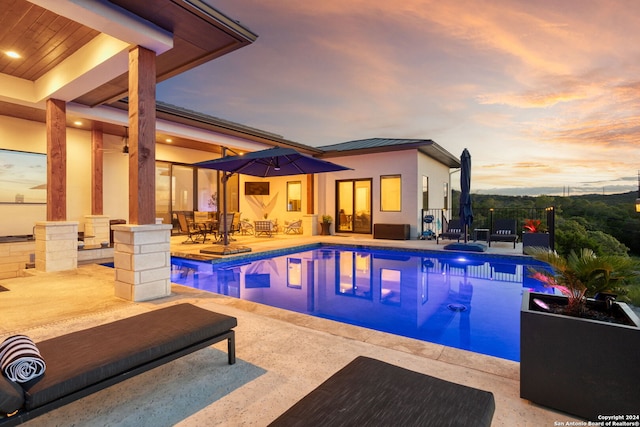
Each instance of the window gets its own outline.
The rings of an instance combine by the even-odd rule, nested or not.
[[[45,204],[47,201],[47,158],[45,154],[0,149],[3,171],[8,173],[0,175],[0,203],[10,203],[23,204],[32,203]]]
[[[425,211],[429,209],[429,200],[428,181],[428,177],[426,176],[422,176],[422,207]]]
[[[399,175],[380,176],[380,188],[381,194],[380,198],[381,202],[381,211],[401,211],[401,176]]]
[[[301,181],[294,181],[290,182],[287,182],[287,211],[301,211],[301,193],[302,189],[301,185]]]
[[[197,171],[198,204],[198,211],[218,212],[218,205],[217,171],[209,169],[203,169],[199,168]]]
[[[172,170],[172,181],[171,185],[172,193],[172,211],[193,211],[194,209],[193,195],[194,183],[194,168],[190,166],[173,165]]]
[[[164,224],[171,224],[171,202],[170,198],[171,190],[171,163],[156,161],[155,175],[156,183],[156,217],[161,218]]]

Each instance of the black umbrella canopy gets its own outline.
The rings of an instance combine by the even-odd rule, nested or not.
[[[196,163],[193,165],[202,168],[214,169],[231,173],[237,173],[261,177],[283,176],[349,170],[350,168],[300,153],[293,149],[289,148],[274,147],[269,149],[249,153],[242,155],[228,156],[217,159]]]
[[[461,171],[460,180],[461,190],[459,208],[459,214],[461,223],[464,224],[465,230],[464,228],[465,244],[467,241],[467,235],[468,229],[473,222],[473,215],[470,190],[471,184],[471,156],[467,149],[465,148],[462,153],[461,158]]]

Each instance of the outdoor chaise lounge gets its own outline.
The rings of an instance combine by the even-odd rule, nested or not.
[[[463,228],[460,219],[452,219],[445,223],[445,231],[436,236],[436,243],[439,244],[439,239],[446,239],[455,240],[459,241],[464,238],[463,232]]]
[[[489,246],[491,246],[491,242],[513,242],[513,247],[515,248],[518,237],[516,227],[517,221],[513,219],[496,219],[494,223],[493,232],[489,236]]]
[[[471,427],[490,426],[495,409],[495,403],[493,393],[450,382],[406,369],[371,358],[360,356],[347,365],[295,404],[269,425],[274,427],[311,426],[367,426],[371,425],[388,426],[467,426]]]
[[[235,364],[235,337],[233,329],[237,324],[237,318],[217,313],[188,304],[179,304],[109,323],[35,343],[46,364],[46,370],[40,380],[24,392],[19,385],[0,375],[0,411],[5,413],[18,412],[6,418],[0,418],[0,427],[16,425],[129,378],[220,341],[228,340],[228,364]]]

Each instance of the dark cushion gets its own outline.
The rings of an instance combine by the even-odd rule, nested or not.
[[[19,384],[15,383],[0,375],[0,413],[6,414],[10,414],[21,408],[24,402],[24,394],[23,390]]]
[[[443,380],[409,370],[377,360],[360,356],[339,371],[293,406],[274,421],[270,426],[355,426],[378,425],[401,426],[490,426],[495,409],[495,401],[492,393]]]
[[[92,328],[72,333],[37,343],[43,358],[47,361],[47,371],[43,379],[27,392],[25,398],[25,408],[32,409],[93,384],[149,362],[230,330],[237,325],[237,320],[233,317],[217,313],[188,304],[179,304]]]
[[[9,380],[18,383],[25,390],[27,390],[42,378],[46,369],[46,365],[36,345],[28,336],[22,335],[14,335],[4,340],[0,346],[0,365],[2,372]]]

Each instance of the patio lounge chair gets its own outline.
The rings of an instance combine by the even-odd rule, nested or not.
[[[7,389],[0,386],[0,400],[3,404],[0,410],[8,413],[17,412],[5,418],[0,418],[0,427],[14,426],[98,391],[215,343],[227,340],[227,360],[230,365],[235,364],[235,334],[233,329],[237,324],[237,318],[213,312],[184,302],[83,330],[73,332],[36,343],[37,348],[46,364],[46,373],[26,391],[19,390],[10,406],[5,406]],[[0,375],[0,380],[10,385],[17,384]]]
[[[445,231],[439,234],[436,238],[436,243],[439,244],[439,239],[446,239],[455,240],[459,241],[464,238],[462,225],[459,219],[452,219],[447,222],[445,220]]]
[[[446,425],[457,426],[490,426],[495,409],[494,395],[490,392],[447,381],[364,356],[360,356],[340,370],[278,417],[270,426],[349,426],[363,425],[432,426]]]
[[[302,232],[302,220],[297,220],[285,225],[284,232],[286,234],[301,234]]]
[[[513,247],[515,248],[518,237],[516,227],[517,221],[514,219],[496,219],[494,222],[493,232],[489,236],[489,246],[491,246],[491,242],[513,242]]]
[[[203,244],[206,239],[206,229],[193,222],[187,220],[184,213],[177,213],[178,223],[180,232],[187,235],[189,237],[182,243],[197,243],[193,238],[197,239],[202,238]]]

